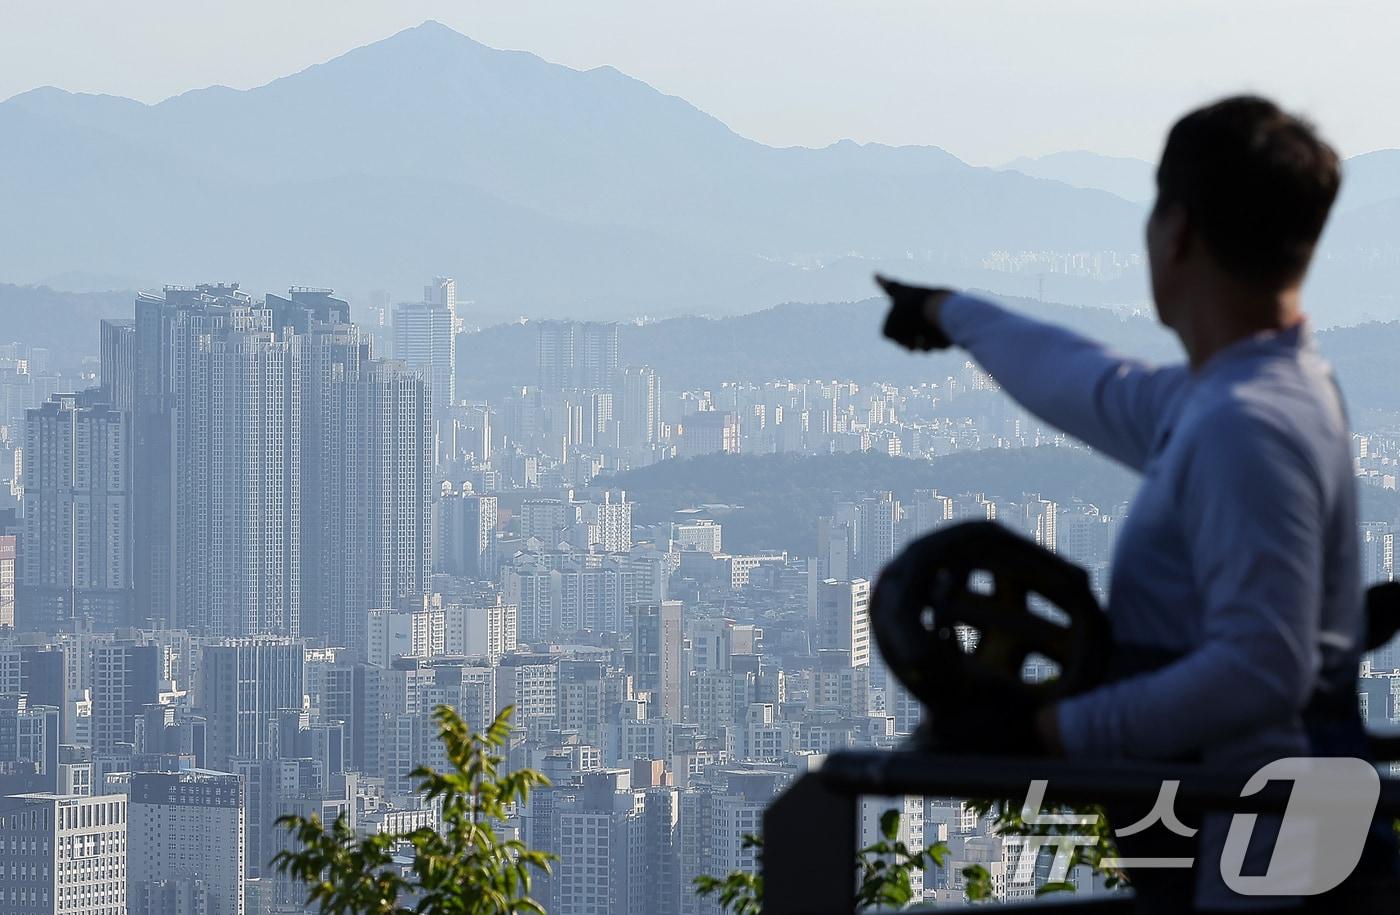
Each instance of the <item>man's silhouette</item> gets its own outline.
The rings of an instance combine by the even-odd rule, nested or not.
[[[1189,363],[1156,368],[1125,358],[1063,329],[1027,319],[971,296],[879,280],[894,302],[884,332],[911,350],[961,345],[1026,409],[1142,474],[1142,483],[1116,545],[1109,603],[1118,676],[1112,683],[1038,712],[1037,731],[1043,747],[1074,757],[1192,759],[1249,771],[1279,757],[1365,753],[1354,692],[1364,633],[1355,487],[1347,419],[1329,368],[1310,343],[1299,290],[1340,183],[1337,155],[1308,125],[1263,98],[1228,98],[1187,115],[1171,129],[1157,174],[1158,198],[1145,227],[1152,288],[1159,319],[1181,339]],[[1300,902],[1233,895],[1219,877],[1220,848],[1229,818],[1208,816],[1198,839],[1194,894],[1197,910],[1255,910]],[[1192,891],[1164,881],[1157,894],[1161,911],[1187,911]],[[1251,857],[1262,873],[1271,850],[1265,841]]]

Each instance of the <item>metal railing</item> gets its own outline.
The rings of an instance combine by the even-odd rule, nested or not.
[[[764,915],[852,915],[855,909],[858,808],[861,795],[904,795],[975,798],[1024,798],[1032,780],[1044,780],[1046,803],[1152,802],[1166,781],[1177,782],[1174,810],[1185,812],[1212,811],[1282,813],[1287,806],[1292,785],[1273,781],[1256,793],[1242,797],[1242,789],[1253,773],[1229,772],[1202,766],[1143,763],[1098,763],[1057,759],[971,756],[915,750],[845,751],[832,754],[817,771],[804,775],[770,805],[763,818]],[[1066,898],[991,907],[996,912],[1109,913],[1133,911],[1129,892],[1093,899]],[[1400,818],[1400,779],[1382,779],[1377,812]]]

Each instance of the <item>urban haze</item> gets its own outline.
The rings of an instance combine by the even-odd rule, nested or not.
[[[866,611],[880,569],[920,535],[963,520],[994,520],[1088,570],[1096,596],[1106,599],[1110,559],[1137,482],[1128,472],[1019,408],[962,352],[912,356],[883,341],[874,272],[967,289],[1157,361],[1180,360],[1180,345],[1154,321],[1141,228],[1154,195],[1153,163],[1169,116],[1212,97],[1180,83],[1153,101],[1154,130],[1104,104],[1093,128],[1037,133],[970,111],[986,98],[964,84],[947,122],[879,127],[878,89],[836,90],[829,121],[811,99],[782,115],[750,63],[732,71],[718,50],[701,71],[616,44],[613,61],[541,24],[541,53],[496,49],[458,18],[406,28],[371,16],[336,26],[336,42],[377,28],[376,39],[315,65],[228,70],[250,87],[194,87],[207,70],[80,71],[69,90],[27,82],[48,72],[27,55],[0,113],[0,543],[0,912],[11,915],[291,915],[306,912],[306,887],[271,863],[296,844],[279,817],[342,818],[360,836],[442,826],[442,809],[415,790],[414,767],[447,765],[433,709],[448,704],[476,731],[513,706],[505,767],[540,770],[551,782],[509,811],[508,834],[559,858],[532,893],[550,915],[719,915],[719,901],[695,892],[695,878],[756,869],[755,834],[769,803],[836,749],[901,747],[919,726],[924,710],[881,660]],[[1391,371],[1400,336],[1400,149],[1400,125],[1319,92],[1307,101],[1348,132],[1343,190],[1307,285],[1309,315],[1349,402],[1365,582],[1391,581],[1400,504],[1400,405]],[[949,861],[913,873],[917,902],[965,905],[964,866],[985,867],[1002,902],[1035,895],[1006,878],[1016,863],[990,819],[961,800],[902,796],[860,802],[861,845],[877,840],[888,808],[909,845],[947,844]],[[1370,655],[1360,680],[1369,725],[1394,725],[1400,653]],[[486,29],[523,48],[527,29],[495,14]],[[1073,892],[1108,892],[1081,868]],[[652,67],[661,88],[621,71]]]

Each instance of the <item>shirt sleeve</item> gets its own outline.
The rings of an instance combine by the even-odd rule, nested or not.
[[[1161,417],[1188,377],[1184,366],[1155,367],[1119,356],[1101,345],[1064,328],[1017,315],[981,299],[959,294],[943,302],[939,322],[949,338],[969,352],[1012,398],[1038,417],[1135,470],[1141,469],[1150,453]]]
[[[1132,677],[1062,702],[1057,711],[1063,744],[1069,755],[1103,757],[1179,758],[1279,723],[1294,720],[1311,696],[1321,663],[1317,639],[1322,605],[1325,499],[1321,476],[1278,423],[1230,409],[1198,426],[1175,494],[1195,591],[1204,603],[1201,644],[1183,658],[1157,671]]]

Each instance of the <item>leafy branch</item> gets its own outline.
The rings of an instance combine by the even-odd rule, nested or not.
[[[483,733],[473,733],[453,708],[442,704],[433,712],[451,769],[441,772],[422,765],[410,774],[418,782],[414,790],[428,803],[441,804],[442,829],[423,827],[405,832],[358,836],[342,814],[328,829],[317,817],[285,816],[276,821],[296,837],[300,850],[279,852],[272,861],[274,868],[307,886],[307,905],[329,915],[511,915],[524,912],[546,915],[542,906],[530,896],[533,872],[548,873],[553,855],[530,849],[519,838],[503,839],[497,830],[515,805],[525,803],[533,789],[549,784],[544,775],[529,768],[503,774],[501,749],[510,741],[512,707],[504,708]],[[406,869],[394,861],[396,851],[413,850],[412,865]],[[412,909],[400,902],[403,897],[417,900]]]
[[[945,843],[936,843],[923,848],[911,848],[899,839],[900,811],[891,808],[880,815],[880,839],[856,852],[860,878],[857,893],[857,910],[902,909],[916,901],[913,897],[912,874],[931,864],[943,867],[948,853]],[[706,875],[694,878],[697,895],[716,897],[722,909],[735,915],[761,915],[763,899],[763,881],[761,873],[737,870],[722,878]],[[761,838],[747,833],[743,838],[743,849],[758,849],[757,857],[761,858],[763,844]]]

